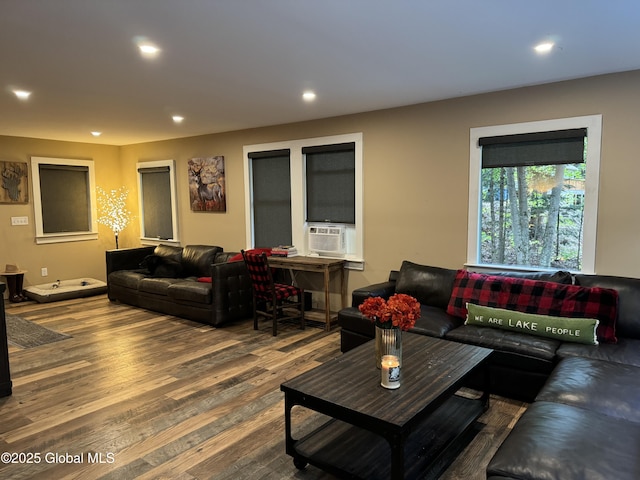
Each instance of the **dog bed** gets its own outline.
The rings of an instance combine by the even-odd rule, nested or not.
[[[107,285],[105,282],[91,278],[78,278],[80,279],[63,280],[50,283],[31,286],[25,288],[25,293],[27,297],[39,303],[43,303],[63,300],[91,296],[106,293],[107,289]]]

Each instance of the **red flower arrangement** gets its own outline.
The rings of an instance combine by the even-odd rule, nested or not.
[[[420,316],[420,303],[412,296],[405,294],[395,294],[386,301],[380,297],[369,297],[358,307],[361,313],[376,323],[379,328],[391,328],[396,327],[406,331],[414,327],[416,321]]]

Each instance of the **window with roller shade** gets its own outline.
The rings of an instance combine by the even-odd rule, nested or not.
[[[162,161],[142,162],[137,164],[139,187],[139,193],[141,237],[146,240],[168,242],[179,242],[179,237],[177,229],[177,216],[175,174],[175,166],[173,160]]]
[[[304,139],[245,146],[245,195],[247,235],[247,247],[270,247],[283,244],[295,246],[299,253],[307,254],[309,228],[321,225],[339,225],[345,233],[346,257],[349,268],[363,268],[362,189],[362,134],[356,133],[309,139]]]
[[[281,245],[288,245],[292,244],[290,169],[290,153],[288,149],[249,153],[251,173],[252,195],[252,218],[254,242],[254,246],[260,248]]]
[[[302,148],[302,152],[305,157],[306,173],[306,221],[311,222],[321,222],[347,224],[355,224],[355,142],[340,144],[315,146]]]
[[[79,160],[38,157],[32,157],[31,162],[34,197],[34,217],[36,229],[36,243],[47,243],[97,239],[97,232],[95,208],[95,179],[92,160]]]
[[[595,225],[597,217],[597,190],[600,150],[601,117],[594,116],[533,123],[471,129],[471,161],[469,251],[468,263],[473,265],[504,266],[529,269],[559,269],[575,271],[593,271],[595,252]]]

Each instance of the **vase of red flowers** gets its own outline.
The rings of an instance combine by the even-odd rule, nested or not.
[[[411,329],[420,315],[420,303],[412,296],[405,294],[395,294],[387,300],[380,297],[369,297],[359,307],[360,312],[375,323],[376,366],[381,369],[381,360],[383,355],[396,355],[402,368],[402,332]]]

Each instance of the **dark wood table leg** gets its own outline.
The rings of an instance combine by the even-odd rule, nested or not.
[[[307,466],[308,462],[297,454],[295,447],[296,441],[292,436],[292,430],[291,413],[292,407],[296,404],[286,392],[285,394],[285,449],[287,454],[293,457],[294,466],[299,469],[303,469]]]
[[[389,441],[391,449],[391,478],[394,480],[404,479],[404,468],[405,446],[405,439],[400,435],[392,435]]]

